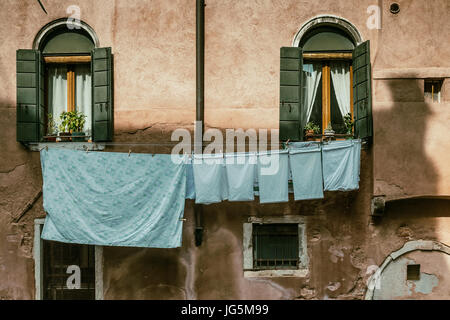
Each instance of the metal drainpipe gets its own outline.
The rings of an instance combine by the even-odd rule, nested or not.
[[[202,140],[204,128],[204,29],[205,25],[204,18],[204,14],[205,0],[196,0],[196,122],[194,147],[196,145],[203,150],[203,142]],[[200,246],[202,244],[203,232],[203,206],[199,204],[194,204],[195,226],[195,242],[196,246]]]

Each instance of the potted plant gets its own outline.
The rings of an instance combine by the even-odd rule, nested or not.
[[[58,129],[55,121],[52,114],[50,113],[48,114],[47,131],[47,136],[45,137],[46,141],[52,142],[56,142],[57,133]]]
[[[332,127],[331,122],[329,122],[327,127],[324,131],[324,135],[329,136],[331,136],[335,134],[335,132]]]
[[[69,112],[63,112],[60,114],[60,118],[61,122],[59,126],[59,133],[60,141],[62,142],[66,142],[71,140],[70,135],[71,137],[71,134],[68,126],[69,116],[68,117]]]
[[[305,131],[306,136],[311,136],[315,134],[320,134],[320,127],[313,122],[311,121],[306,124],[304,129]]]
[[[83,131],[86,115],[85,115],[81,112],[73,111],[71,111],[67,113],[68,125],[68,127],[72,135],[72,141],[79,142],[84,142],[85,140],[85,134]]]
[[[352,121],[352,117],[350,113],[348,113],[348,114],[344,116],[344,122],[346,130],[346,134],[348,135],[352,135],[353,131],[354,122]]]

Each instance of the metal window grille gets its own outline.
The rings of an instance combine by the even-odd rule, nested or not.
[[[50,241],[44,241],[44,247],[43,251],[44,255],[44,299],[49,300],[95,300],[95,247],[87,245],[71,244],[62,243]],[[69,265],[76,265],[80,267],[81,279],[79,289],[69,289],[67,286],[67,280],[72,274],[67,272]]]
[[[253,224],[253,261],[254,269],[298,269],[299,263],[299,243],[298,224]]]

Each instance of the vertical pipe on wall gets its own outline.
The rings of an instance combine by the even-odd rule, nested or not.
[[[204,19],[204,14],[205,0],[196,0],[196,120],[202,122],[201,127],[203,132],[204,124],[203,125],[204,118],[204,28],[205,24]]]
[[[194,147],[197,154],[202,152],[204,124],[204,25],[205,27],[204,18],[204,14],[205,0],[196,0],[196,118]],[[203,232],[203,209],[202,205],[194,204],[195,226],[195,242],[196,246],[200,246],[202,242]]]

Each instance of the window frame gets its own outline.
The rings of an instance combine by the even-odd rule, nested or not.
[[[303,52],[303,64],[322,62],[322,76],[320,81],[322,82],[322,131],[321,135],[323,135],[328,124],[331,120],[331,70],[329,64],[333,61],[345,61],[349,62],[350,82],[350,110],[352,123],[354,120],[353,91],[353,78],[352,53],[345,51],[337,51],[335,52]],[[354,127],[352,127],[352,137],[354,134]]]
[[[279,269],[286,270],[296,270],[300,261],[298,254],[299,248],[299,230],[297,223],[286,223],[280,224],[270,223],[263,224],[257,223],[253,223],[252,226],[253,264],[253,270],[275,270]],[[258,258],[258,256],[264,255],[265,246],[261,245],[262,237],[269,237],[265,239],[274,242],[275,238],[290,237],[295,238],[295,241],[291,242],[283,242],[283,249],[289,248],[289,244],[294,246],[297,255],[290,257],[272,258],[264,259]],[[272,229],[268,234],[266,230],[260,230],[263,228],[269,226],[276,228],[282,228],[286,227],[286,229],[291,228],[289,232],[285,229],[284,232],[276,233]],[[290,261],[286,264],[285,260]],[[294,265],[290,264],[294,262]]]
[[[45,120],[45,133],[44,138],[48,136],[48,100],[49,102],[48,95],[49,91],[48,84],[48,66],[53,65],[63,65],[67,67],[67,111],[75,111],[76,104],[75,100],[76,90],[75,82],[76,84],[76,76],[74,68],[74,65],[78,64],[87,65],[91,65],[91,54],[76,54],[78,55],[60,54],[55,55],[53,54],[49,54],[47,55],[43,55],[45,72],[44,70],[44,86]],[[90,137],[88,142],[91,142],[92,137]],[[92,110],[92,104],[91,107]]]
[[[253,277],[306,277],[309,273],[309,258],[307,252],[306,225],[304,217],[300,216],[287,216],[254,217],[254,216],[248,218],[247,222],[243,224],[243,265],[244,277],[252,278]],[[299,256],[299,262],[296,269],[292,268],[290,269],[282,268],[276,269],[272,268],[268,269],[254,268],[253,243],[253,224],[298,224]]]
[[[441,103],[442,99],[442,89],[444,86],[444,79],[440,78],[428,78],[424,79],[424,101],[427,103]],[[431,92],[429,91],[425,91],[427,90],[427,86],[431,86]],[[434,95],[436,94],[437,95],[437,99],[435,101]],[[437,90],[434,89],[436,88]]]
[[[34,222],[34,247],[33,245],[34,257],[33,255],[35,266],[35,300],[43,300],[44,298],[44,245],[42,237],[41,239],[41,234],[45,220],[46,219],[35,219]],[[103,267],[104,263],[103,254],[103,246],[98,246],[94,246],[95,254],[94,252],[95,260],[95,300],[104,300],[103,281]]]

